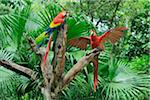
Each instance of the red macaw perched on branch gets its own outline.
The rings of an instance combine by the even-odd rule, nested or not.
[[[65,11],[63,11],[59,13],[53,20],[50,24],[48,30],[47,28],[45,36],[48,32],[49,36],[49,39],[48,44],[46,49],[46,53],[44,57],[44,64],[46,64],[46,60],[48,55],[52,40],[52,35],[53,31],[61,27],[63,27],[63,26],[65,19],[66,15],[67,17],[67,12]]]
[[[102,35],[101,36],[97,36],[96,31],[93,31],[92,29],[90,37],[81,37],[73,39],[70,40],[69,43],[72,47],[73,46],[83,49],[81,50],[85,50],[87,48],[87,44],[91,44],[90,45],[92,49],[97,48],[102,49],[100,50],[104,50],[104,43],[108,41],[112,43],[113,44],[115,44],[120,38],[123,34],[123,32],[121,31],[126,30],[128,29],[125,27],[117,27],[119,28],[115,28],[110,30],[106,32]],[[98,81],[98,55],[97,55],[92,62],[93,62],[94,68],[94,90],[96,93],[96,89]]]

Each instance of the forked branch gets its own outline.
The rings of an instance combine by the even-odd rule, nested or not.
[[[36,50],[36,44],[34,40],[30,37],[27,38],[30,45],[33,51],[34,53],[35,51],[35,53],[39,58],[41,62],[42,60],[42,52],[40,52],[44,50],[38,49],[40,50]]]
[[[88,54],[80,59],[67,73],[64,77],[63,80],[63,86],[64,86],[70,82],[79,72],[93,60],[95,56],[99,54],[100,52],[100,50],[96,48],[94,49]]]

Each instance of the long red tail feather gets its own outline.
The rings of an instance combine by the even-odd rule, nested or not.
[[[52,35],[50,35],[48,43],[46,50],[46,52],[44,58],[44,64],[46,64],[46,62],[48,55],[51,45],[52,39]]]
[[[96,92],[96,90],[98,82],[98,56],[96,56],[94,62],[93,60],[94,68],[94,92]]]

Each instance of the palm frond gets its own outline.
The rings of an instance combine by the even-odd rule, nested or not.
[[[6,99],[10,98],[15,99],[17,95],[16,91],[17,87],[18,86],[20,81],[19,82],[20,79],[15,73],[6,69],[2,67],[0,67],[0,90],[1,92],[0,97],[4,99]]]
[[[0,60],[4,60],[11,61],[13,59],[14,55],[14,54],[9,52],[4,49],[0,49]]]
[[[67,35],[67,39],[69,40],[73,38],[76,38],[82,36],[88,36],[89,34],[89,30],[91,30],[92,26],[89,24],[87,20],[86,21],[83,15],[71,15],[74,16],[67,19],[68,30]]]
[[[43,99],[42,93],[40,92],[40,88],[38,87],[42,86],[44,81],[42,77],[41,79],[38,79],[34,81],[33,80],[29,80],[25,82],[22,82],[18,87],[17,92],[21,97],[22,98],[28,99],[25,97],[25,93],[27,95],[33,95],[34,93],[34,96],[29,97],[32,98],[36,98],[41,97]]]
[[[65,88],[63,92],[62,90],[62,94],[65,95],[66,98],[64,99],[70,99],[68,100],[72,99],[83,98],[90,94],[91,90],[90,92],[91,88],[89,83],[88,85],[88,81],[87,83],[86,80],[85,80],[83,75],[79,74],[81,75],[79,75],[76,77],[75,78],[70,84],[70,86]],[[81,89],[82,87],[82,91]]]
[[[99,60],[99,75],[98,80],[99,80],[97,92],[94,95],[93,86],[93,72],[90,72],[92,71],[88,69],[88,67],[91,69],[91,65],[87,67],[88,77],[88,79],[86,79],[86,75],[84,74],[83,73],[78,76],[72,82],[69,87],[66,88],[62,93],[65,97],[66,99],[70,99],[74,98],[75,99],[80,98],[84,98],[84,99],[90,95],[90,98],[104,100],[129,100],[134,99],[139,100],[143,100],[148,97],[150,91],[149,90],[150,87],[149,82],[150,80],[148,75],[144,74],[137,74],[136,72],[129,68],[129,65],[127,61],[119,60],[112,54],[112,47],[110,43],[106,43],[105,47],[106,45],[105,51],[100,53]],[[70,63],[74,64],[74,60],[79,57],[76,53],[72,52],[68,52],[66,58],[70,60],[69,64]],[[82,53],[81,58],[85,53],[85,51],[78,51]],[[81,88],[82,87],[83,88],[82,92],[77,88]],[[84,91],[84,87],[88,87],[86,89],[86,91]],[[79,97],[77,97],[73,95],[77,95]],[[77,89],[77,92],[75,92],[76,90]],[[66,66],[69,67],[69,65]],[[76,93],[78,93],[77,94],[73,94]],[[79,92],[80,95],[78,95]],[[74,91],[73,93],[71,92]]]
[[[84,15],[70,15],[73,16],[68,18],[67,17],[66,22],[68,26],[68,30],[67,35],[68,40],[72,38],[75,38],[81,36],[83,35],[81,34],[88,33],[88,30],[89,32],[91,26],[88,23],[83,16]],[[38,17],[36,22],[41,26],[39,27],[41,27],[46,30],[48,27],[50,23],[57,14],[61,11],[61,7],[56,4],[52,2],[52,3],[49,4],[49,6],[45,7],[46,8],[38,13],[39,20]]]
[[[18,85],[19,85],[21,78],[15,73],[9,70],[4,68],[5,67],[0,66],[0,90],[2,93],[1,92],[0,97],[4,99],[9,99],[7,98],[12,99],[17,99],[17,94],[16,90]],[[9,52],[4,49],[0,49],[0,60],[5,60],[9,61],[13,60],[14,54],[13,54]]]
[[[30,6],[27,6],[21,10],[12,11],[10,14],[0,16],[1,24],[0,24],[1,26],[0,31],[3,35],[4,33],[5,38],[10,41],[8,41],[6,42],[10,45],[14,45],[15,43],[17,47],[18,47],[20,43],[20,39],[23,37],[23,33],[26,31],[25,26],[30,13]]]
[[[50,23],[53,19],[61,10],[61,8],[57,5],[55,3],[51,2],[47,7],[43,7],[44,10],[42,10],[38,12],[38,17],[36,21],[38,25],[39,23],[40,27],[41,27],[46,30],[49,26]]]
[[[108,77],[107,79],[103,79],[106,80],[100,83],[102,90],[101,93],[103,95],[105,95],[105,99],[119,100],[121,99],[126,100],[137,99],[141,99],[140,94],[147,95],[144,93],[149,92],[149,82],[150,80],[148,75],[142,74],[144,75],[139,75],[135,73],[127,67],[129,65],[125,62],[121,61],[117,61],[117,64],[114,60],[115,64],[112,66],[116,68],[117,69],[113,69],[114,74],[112,79],[113,80],[109,80],[112,78],[109,78],[110,77],[112,77],[112,76],[108,76]],[[110,73],[108,74],[113,74],[111,73]],[[112,67],[111,64],[110,66]]]

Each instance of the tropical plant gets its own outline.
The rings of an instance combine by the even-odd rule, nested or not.
[[[141,73],[144,73],[147,74],[145,73],[149,74],[150,72],[149,68],[150,62],[149,55],[145,55],[147,54],[143,55],[140,57],[137,56],[132,59],[129,63],[130,68]]]
[[[70,17],[66,19],[67,26],[68,24],[67,40],[77,37],[82,36],[89,36],[89,30],[93,28],[99,31],[99,35],[107,29],[111,27],[115,27],[119,25],[128,26],[129,31],[119,43],[112,47],[107,43],[105,52],[101,52],[99,59],[99,81],[98,88],[96,93],[94,93],[93,88],[93,68],[91,64],[84,68],[78,76],[72,81],[70,85],[66,86],[59,96],[60,99],[96,99],[105,100],[109,99],[114,100],[129,100],[133,99],[140,100],[148,100],[149,94],[149,84],[150,80],[149,75],[149,57],[148,53],[149,43],[149,9],[149,1],[147,0],[134,1],[134,0],[129,1],[113,0],[115,1],[105,0],[101,3],[100,0],[90,0],[81,0],[78,2],[73,2],[61,3],[70,13]],[[43,100],[44,98],[39,88],[43,83],[43,78],[41,70],[39,64],[39,60],[35,54],[31,50],[26,37],[30,36],[33,38],[35,38],[44,31],[55,16],[61,11],[61,7],[57,3],[38,0],[1,0],[2,4],[0,4],[0,61],[3,60],[18,62],[17,63],[32,69],[38,73],[39,79],[35,80],[21,76],[18,76],[17,74],[2,67],[0,67],[0,91],[2,91],[0,98],[7,99],[21,99],[25,100],[30,99],[36,99]],[[80,51],[82,50],[67,45],[66,54],[65,73],[81,58],[87,53],[90,52],[88,48],[86,51]],[[54,55],[52,51],[49,54],[50,63]],[[54,35],[53,39],[57,38]],[[97,26],[98,28],[94,27]]]
[[[90,70],[92,66],[88,66],[82,73],[83,74],[78,75],[75,79],[70,85],[70,86],[65,88],[65,91],[62,92],[62,95],[64,95],[66,99],[70,99],[68,100],[75,99],[93,99],[110,100],[108,99],[115,100],[121,100],[119,99],[128,100],[135,99],[139,100],[143,100],[148,99],[149,91],[149,75],[138,73],[140,74],[137,73],[129,67],[131,65],[126,61],[122,60],[118,60],[116,57],[111,54],[110,55],[110,50],[109,48],[99,56],[99,59],[101,59],[99,63],[100,68],[99,69],[99,81],[98,90],[95,94],[93,91],[91,91],[93,87],[93,74],[91,70]],[[64,97],[59,97],[62,98]],[[90,94],[90,98],[89,96]]]
[[[3,15],[1,17],[2,23],[1,33],[5,36],[6,40],[6,43],[3,44],[7,50],[8,50],[14,53],[14,61],[16,61],[21,64],[31,68],[41,73],[41,71],[38,65],[39,63],[40,62],[35,60],[35,55],[26,49],[30,48],[29,47],[27,44],[26,35],[31,35],[34,39],[38,34],[36,33],[42,32],[40,31],[46,29],[49,24],[54,17],[55,16],[57,15],[61,8],[54,3],[51,3],[51,4],[47,6],[42,6],[46,9],[40,9],[42,10],[35,13],[39,13],[38,14],[34,14],[38,17],[36,18],[31,18],[31,12],[35,12],[35,9],[31,9],[35,5],[28,5],[23,8],[24,9],[19,9],[15,10],[9,14]],[[81,17],[83,16],[77,16],[75,17],[69,18],[67,22],[69,29],[68,33],[67,33],[69,38],[72,38],[74,34],[74,36],[79,36],[80,34],[90,30],[86,28],[89,27],[85,20],[82,20]],[[19,85],[18,91],[19,95],[26,95],[21,97],[22,98],[30,97],[30,95],[30,94],[34,93],[38,94],[35,96],[37,99],[39,95],[40,97],[39,89],[38,87],[43,83],[42,76],[40,80],[32,81],[34,80],[29,80]],[[35,29],[35,28],[29,31],[28,25],[34,24],[36,23],[37,29]],[[73,27],[75,30],[77,31],[73,31]],[[54,56],[52,54],[50,58]],[[35,88],[34,87],[38,88],[35,90],[34,91]],[[32,21],[33,21],[33,23],[29,22]],[[80,30],[77,28],[81,28]],[[33,97],[31,97],[31,98],[35,98]],[[43,4],[38,4],[41,5]],[[26,33],[28,34],[23,34]],[[7,35],[10,34],[9,36]],[[13,52],[12,50],[13,47]],[[33,64],[34,61],[34,66]],[[35,67],[30,67],[33,66]]]
[[[1,93],[0,96],[2,100],[7,100],[8,98],[14,100],[16,100],[18,97],[17,91],[16,93],[17,88],[21,82],[22,82],[22,83],[26,81],[27,79],[23,77],[21,77],[12,71],[8,70],[5,68],[1,66],[0,67],[0,89]],[[0,60],[4,60],[11,61],[13,60],[14,54],[9,52],[4,49],[0,49]]]

